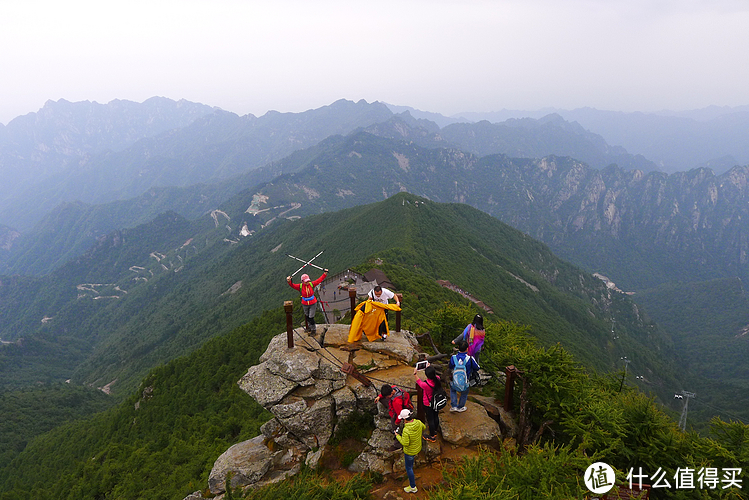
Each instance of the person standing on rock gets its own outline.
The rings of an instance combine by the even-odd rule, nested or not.
[[[292,276],[286,278],[288,285],[301,292],[301,301],[304,315],[307,320],[308,327],[305,327],[305,332],[316,335],[316,326],[315,319],[317,299],[314,293],[314,288],[320,284],[325,278],[329,269],[324,269],[322,274],[317,280],[311,281],[308,274],[302,274],[300,284],[296,284],[292,283]]]
[[[396,305],[400,306],[400,302],[397,295],[393,292],[386,288],[382,288],[380,285],[376,285],[367,295],[368,299],[377,302],[388,304],[390,299],[395,299]],[[379,326],[379,333],[383,340],[387,339],[388,333],[385,328],[385,324],[384,320]],[[388,315],[387,310],[385,310],[385,318],[387,319]]]
[[[474,358],[477,364],[479,363],[479,356],[484,344],[485,336],[485,329],[483,323],[483,318],[480,314],[476,314],[473,319],[472,323],[466,326],[466,327],[462,333],[452,341],[452,344],[456,344],[462,340],[468,342],[468,354]]]
[[[457,343],[459,352],[451,357],[449,363],[449,368],[452,374],[450,387],[451,405],[450,412],[462,412],[466,411],[465,405],[467,398],[470,385],[469,382],[471,374],[474,370],[478,371],[480,368],[474,359],[467,353],[468,349],[468,342],[461,340]]]
[[[442,387],[440,378],[433,365],[428,365],[424,371],[427,380],[421,380],[418,375],[418,370],[414,368],[414,376],[417,386],[421,388],[423,392],[423,399],[429,433],[425,438],[428,442],[436,442],[437,432],[439,428],[439,419],[438,412],[432,408],[432,400],[435,391]]]
[[[424,423],[419,420],[414,418],[412,410],[407,409],[403,409],[399,415],[399,420],[405,420],[405,424],[402,433],[399,435],[396,429],[395,433],[395,437],[403,446],[405,462],[405,467],[409,481],[409,486],[405,487],[404,491],[408,493],[416,493],[418,490],[415,482],[414,465],[416,456],[421,451],[422,445],[422,434],[426,427]]]

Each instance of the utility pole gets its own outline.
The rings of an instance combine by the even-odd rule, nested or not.
[[[684,404],[681,416],[679,422],[679,428],[684,432],[686,428],[687,415],[688,411],[688,402],[690,398],[696,397],[696,393],[686,391],[682,391],[680,394],[684,400]]]

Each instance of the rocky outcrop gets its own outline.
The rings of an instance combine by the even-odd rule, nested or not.
[[[251,367],[238,383],[241,389],[256,400],[274,416],[261,427],[261,435],[231,447],[216,460],[209,479],[209,491],[219,499],[223,498],[228,484],[233,488],[254,488],[278,481],[297,473],[303,465],[316,469],[331,451],[330,441],[339,427],[354,414],[371,413],[375,427],[364,448],[348,469],[354,472],[371,471],[386,474],[404,471],[403,454],[393,435],[387,408],[374,402],[383,381],[410,391],[415,407],[417,403],[413,377],[413,364],[419,356],[418,344],[410,332],[391,332],[386,342],[362,342],[348,345],[348,325],[318,325],[319,337],[310,337],[299,329],[294,332],[295,346],[288,349],[286,333],[279,334],[271,340],[258,365]],[[470,402],[465,413],[441,412],[442,442],[424,443],[423,451],[417,459],[417,465],[436,460],[440,457],[443,445],[462,447],[479,444],[497,445],[501,439],[500,425],[491,418],[482,404]],[[344,363],[349,363],[373,382],[368,385],[340,370]],[[197,491],[185,500],[203,498]]]

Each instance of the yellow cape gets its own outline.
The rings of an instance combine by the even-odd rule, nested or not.
[[[379,328],[380,323],[385,322],[386,331],[390,331],[385,316],[385,309],[390,310],[401,311],[400,305],[392,304],[385,304],[368,300],[355,307],[356,312],[350,328],[348,339],[349,343],[360,341],[363,331],[369,341],[374,341],[380,339]]]

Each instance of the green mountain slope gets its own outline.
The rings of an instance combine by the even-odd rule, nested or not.
[[[690,404],[689,411],[694,412],[696,420],[704,420],[705,415],[719,414],[723,419],[738,418],[749,423],[749,413],[745,396],[749,390],[749,368],[746,361],[749,356],[749,300],[741,280],[734,278],[698,283],[682,283],[666,285],[636,294],[633,299],[673,338],[675,350],[691,371],[698,375],[683,389],[697,393],[697,398]]]
[[[497,315],[530,325],[536,335],[546,343],[563,342],[588,365],[604,371],[616,369],[619,358],[634,351],[644,353],[634,361],[636,369],[665,373],[654,364],[668,344],[643,322],[630,302],[605,288],[602,282],[555,258],[546,247],[481,212],[464,205],[439,205],[402,193],[380,203],[293,221],[279,221],[236,243],[208,217],[192,223],[173,215],[162,216],[151,224],[110,236],[87,256],[56,271],[18,316],[7,320],[22,327],[28,339],[44,339],[52,346],[64,341],[81,344],[76,363],[69,363],[64,377],[101,386],[111,383],[115,393],[127,394],[150,367],[191,351],[210,337],[235,328],[263,310],[277,306],[291,294],[283,279],[294,266],[284,254],[314,255],[324,248],[325,265],[336,272],[376,255],[395,264],[413,266],[430,279],[446,279],[468,291],[492,307]],[[267,212],[255,217],[228,210],[234,232],[242,223],[241,215],[259,220],[271,216]],[[614,341],[609,331],[613,319],[622,339]],[[16,363],[24,361],[23,348],[13,356]],[[55,285],[56,293],[49,292],[46,284]],[[648,348],[629,347],[629,341]],[[42,317],[53,318],[41,325]]]
[[[207,342],[193,353],[152,370],[134,393],[112,410],[39,436],[6,468],[0,468],[0,500],[31,497],[37,500],[179,499],[204,488],[214,460],[231,445],[254,436],[270,414],[238,388],[236,381],[257,361],[271,337],[284,329],[285,319],[281,308],[274,308],[228,334]],[[580,479],[587,465],[601,459],[617,468],[623,481],[628,468],[641,466],[647,472],[663,466],[671,477],[677,467],[734,467],[748,460],[749,433],[745,425],[713,423],[714,440],[680,432],[652,400],[630,388],[620,391],[618,379],[590,376],[559,346],[541,349],[519,324],[491,319],[487,324],[488,340],[482,359],[495,368],[512,362],[530,379],[529,404],[536,414],[532,426],[551,420],[553,434],[547,431],[540,443],[518,451],[510,441],[499,456],[483,455],[478,460],[465,462],[450,480],[429,494],[441,499],[464,498],[469,491],[477,498],[493,498],[501,491],[504,498],[581,498],[585,493]],[[440,317],[440,308],[465,301],[455,293],[443,289],[412,266],[384,264],[390,277],[404,294],[409,308],[415,304],[426,314]],[[249,498],[358,498],[375,488],[373,476],[357,478],[357,489],[330,492],[331,476],[303,474],[298,481],[282,483]],[[664,491],[665,498],[690,498],[677,491]],[[746,498],[731,491],[717,498]],[[503,386],[492,383],[491,390],[502,394]]]

